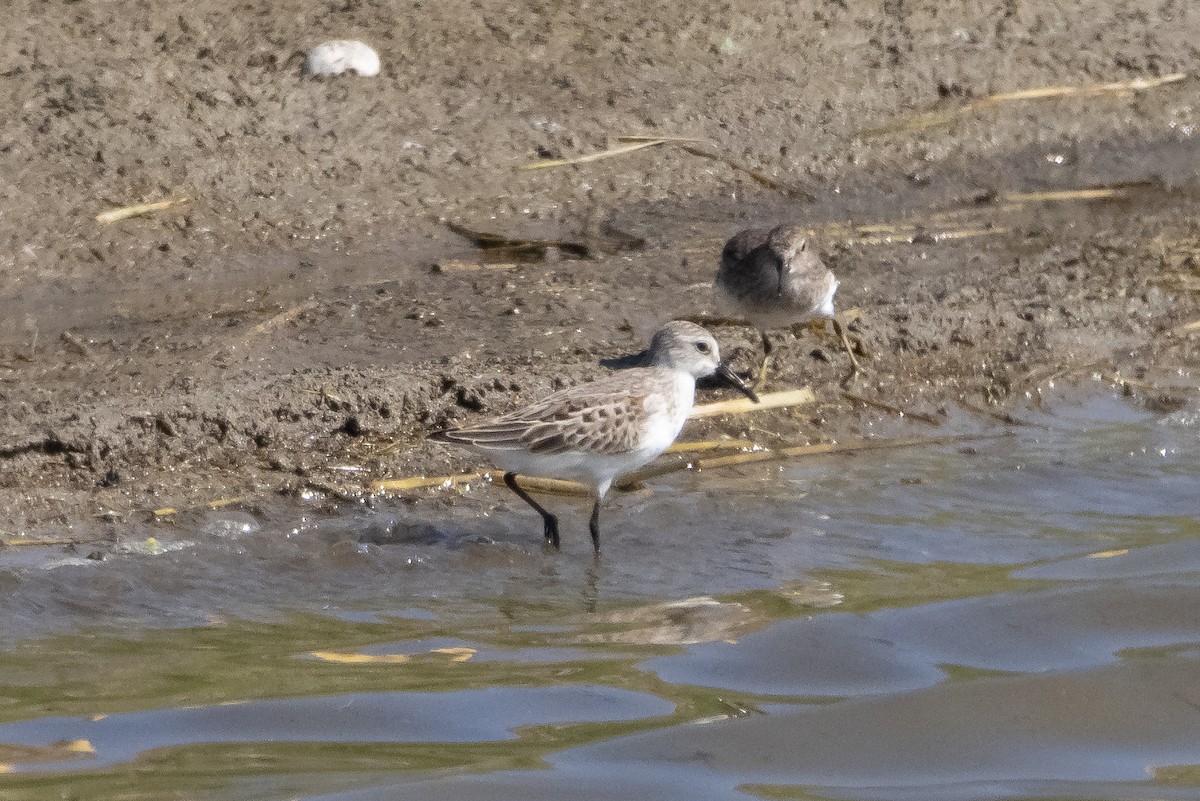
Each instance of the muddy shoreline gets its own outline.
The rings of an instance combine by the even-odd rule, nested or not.
[[[513,19],[497,4],[444,4],[434,11],[361,1],[339,10],[314,2],[289,15],[270,2],[227,19],[219,2],[148,11],[135,26],[114,26],[106,11],[66,4],[16,28],[0,69],[18,111],[3,124],[5,283],[0,299],[0,532],[6,537],[116,540],[126,522],[227,498],[346,501],[377,478],[470,470],[476,463],[423,440],[429,429],[491,413],[602,373],[598,359],[638,349],[664,319],[712,312],[710,284],[723,240],[740,228],[793,221],[810,226],[842,283],[837,300],[864,355],[864,371],[843,387],[847,364],[832,339],[807,331],[784,339],[772,387],[812,386],[814,406],[697,423],[688,432],[794,443],[944,429],[850,399],[845,393],[931,417],[991,426],[1051,380],[1125,377],[1134,402],[1170,407],[1179,399],[1170,377],[1197,367],[1189,323],[1200,317],[1200,232],[1195,221],[1200,178],[1192,78],[1148,91],[1005,105],[929,129],[858,139],[855,131],[933,109],[953,109],[996,90],[1153,77],[1194,68],[1197,11],[1139,3],[1090,3],[1072,20],[1032,11],[978,15],[962,4],[874,8],[702,5],[694,20],[624,4],[583,11],[550,4]],[[602,150],[609,135],[649,132],[695,136],[712,150],[814,197],[796,200],[730,167],[667,145],[579,167],[516,173],[518,164]],[[378,79],[314,80],[301,75],[295,53],[321,33],[361,36],[379,47],[386,69]],[[596,244],[620,232],[641,246],[586,259],[555,248],[543,260],[492,263],[445,221],[484,231]],[[161,214],[104,226],[91,219],[104,208],[173,195],[193,200]],[[716,336],[748,368],[758,340],[750,328],[720,327]],[[1092,199],[1033,197],[1030,192],[1112,188]]]

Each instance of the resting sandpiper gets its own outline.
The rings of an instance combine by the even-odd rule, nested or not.
[[[715,283],[716,288],[735,309],[760,331],[765,356],[758,374],[759,383],[765,376],[773,349],[766,331],[822,317],[832,318],[855,371],[858,366],[851,347],[835,316],[833,301],[839,281],[824,264],[801,227],[780,226],[773,229],[749,229],[736,234],[725,245]]]

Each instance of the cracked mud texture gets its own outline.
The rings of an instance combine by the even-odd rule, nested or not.
[[[269,498],[308,490],[344,496],[378,478],[475,468],[469,456],[423,442],[429,429],[495,412],[602,373],[597,360],[637,349],[666,318],[713,312],[710,287],[723,240],[741,228],[790,221],[809,226],[841,281],[838,309],[858,312],[849,329],[867,358],[846,388],[861,397],[945,419],[975,416],[985,426],[1049,379],[1116,372],[1141,379],[1146,404],[1171,408],[1174,396],[1153,381],[1196,366],[1196,351],[1182,325],[1200,316],[1196,81],[1191,78],[1138,93],[1112,93],[983,107],[937,127],[859,138],[858,132],[1013,89],[1145,79],[1198,69],[1200,12],[1187,2],[1079,2],[1070,9],[1015,2],[703,2],[674,7],[636,3],[201,2],[191,3],[17,3],[2,35],[0,147],[0,534],[105,537],[133,514],[233,497]],[[843,439],[914,425],[844,397],[845,357],[829,335],[777,333],[774,387],[813,386],[816,406],[695,423],[690,434],[746,434],[762,442]],[[494,265],[444,222],[507,235],[594,243],[620,232],[645,240],[636,250],[581,260],[554,248],[545,259]],[[625,133],[694,136],[706,148],[813,198],[799,201],[731,167],[668,144],[578,166],[518,172],[522,163],[597,152]],[[303,50],[328,38],[361,38],[378,49],[385,67],[377,78],[314,79],[301,73]],[[110,207],[185,195],[190,203],[108,226],[92,218]],[[1095,201],[1027,202],[1013,193],[1122,186],[1119,195]],[[757,356],[757,336],[748,328],[720,327],[715,334],[746,371]]]

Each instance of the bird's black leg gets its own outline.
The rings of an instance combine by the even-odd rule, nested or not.
[[[600,551],[599,513],[601,500],[598,497],[594,504],[589,523],[589,527],[593,543],[595,555],[599,557]]]
[[[524,490],[516,482],[516,473],[507,471],[504,475],[504,480],[507,486],[523,500],[532,507],[542,516],[544,523],[544,536],[547,543],[557,550],[560,546],[557,518],[541,506]]]
[[[840,339],[849,359],[851,367],[848,375],[847,380],[851,378],[859,372],[859,364],[851,344],[842,325],[835,316],[831,318],[834,330]]]
[[[763,347],[764,354],[755,385],[760,386],[764,383],[771,359],[772,349],[772,345],[766,331],[760,331]]]

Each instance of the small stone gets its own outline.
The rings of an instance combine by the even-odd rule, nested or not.
[[[363,42],[355,40],[332,40],[320,44],[312,48],[307,55],[306,67],[309,74],[323,76],[336,76],[352,71],[361,76],[376,76],[380,71],[380,59],[375,50]]]

